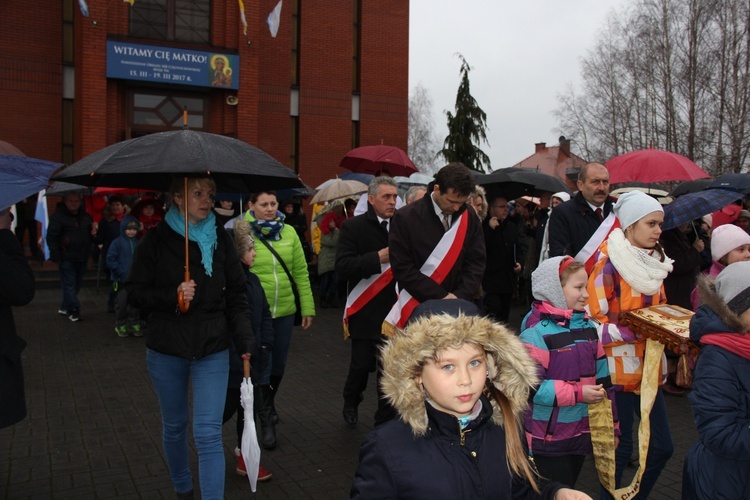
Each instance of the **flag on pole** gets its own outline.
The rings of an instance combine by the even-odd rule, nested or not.
[[[279,28],[280,22],[280,16],[282,5],[282,0],[280,0],[273,10],[272,10],[267,19],[267,23],[272,37],[276,37]]]
[[[131,5],[131,8],[134,4],[135,0],[123,0],[124,3],[127,3]]]
[[[46,238],[47,234],[47,230],[49,223],[49,216],[47,206],[46,193],[46,189],[39,192],[37,202],[35,216],[35,220],[41,223],[41,240],[42,248],[45,260],[50,260],[50,253]],[[37,242],[30,242],[30,244],[37,244]]]
[[[246,37],[247,35],[247,23],[245,14],[245,10],[243,0],[238,0],[241,19],[241,21],[243,25],[243,32]]]
[[[79,5],[82,15],[86,17],[89,17],[89,11],[88,6],[86,2],[86,0],[78,0]]]

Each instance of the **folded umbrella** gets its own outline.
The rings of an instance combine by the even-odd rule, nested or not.
[[[253,411],[254,398],[252,381],[250,377],[250,367],[249,360],[243,358],[244,372],[244,377],[240,389],[241,404],[244,411],[244,423],[241,444],[241,453],[246,466],[247,476],[251,487],[252,493],[256,491],[257,480],[258,476],[260,461],[260,448],[258,443]]]
[[[721,189],[706,189],[708,190],[685,194],[679,197],[664,207],[664,220],[661,226],[663,230],[667,230],[675,228],[721,209],[743,197],[742,193]]]

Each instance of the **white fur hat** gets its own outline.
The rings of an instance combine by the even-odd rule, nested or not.
[[[656,199],[641,191],[636,190],[622,194],[619,198],[614,206],[614,212],[619,221],[623,231],[628,227],[647,215],[654,212],[663,212],[663,208]]]

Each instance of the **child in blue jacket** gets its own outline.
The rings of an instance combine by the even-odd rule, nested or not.
[[[142,337],[143,333],[140,322],[138,309],[128,304],[124,283],[130,268],[135,248],[138,241],[136,237],[140,228],[139,221],[127,215],[121,226],[121,235],[114,240],[110,246],[106,258],[106,266],[110,271],[110,277],[115,295],[115,332],[120,337],[127,337],[131,333],[136,337]]]

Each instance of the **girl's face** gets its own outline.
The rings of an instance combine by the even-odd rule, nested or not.
[[[149,217],[153,216],[155,211],[155,207],[152,205],[145,205],[142,210],[141,212],[144,216]]]
[[[233,207],[233,202],[231,201],[221,200],[220,202],[220,206],[222,209],[231,210]]]
[[[208,182],[200,180],[190,182],[188,186],[188,210],[187,215],[189,223],[196,224],[204,220],[212,210],[214,191]],[[181,214],[185,214],[184,200],[181,195],[176,195],[173,200],[178,207]]]
[[[587,290],[588,276],[584,267],[569,275],[565,284],[562,288],[564,293],[568,308],[574,310],[582,310],[584,309],[589,296]]]
[[[645,216],[626,229],[625,236],[632,245],[638,248],[645,249],[649,249],[654,248],[657,243],[662,232],[661,227],[664,216],[663,212],[659,211],[655,211]]]
[[[260,220],[267,220],[269,221],[274,219],[278,210],[278,202],[276,196],[268,193],[261,193],[254,204],[253,208],[256,218]]]
[[[252,246],[248,251],[247,250],[241,258],[241,262],[250,268],[252,268],[254,264],[254,261],[257,255],[256,251]]]
[[[110,203],[110,207],[112,215],[118,215],[124,212],[124,207],[122,203],[118,201],[117,201]]]
[[[727,265],[737,262],[750,260],[750,245],[742,245],[730,251],[727,255]]]
[[[417,382],[423,386],[432,403],[437,409],[458,417],[468,416],[482,393],[487,377],[487,365],[485,351],[478,346],[465,344],[458,348],[448,348],[439,352],[436,360],[430,360],[425,364]]]

